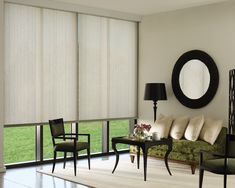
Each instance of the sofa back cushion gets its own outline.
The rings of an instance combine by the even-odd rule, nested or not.
[[[160,113],[159,117],[156,122],[152,127],[150,130],[150,133],[156,132],[158,133],[158,137],[161,138],[168,138],[169,132],[173,121],[173,117],[171,116],[165,116],[161,114]]]
[[[206,118],[202,129],[199,137],[200,139],[205,141],[211,144],[212,145],[213,145],[217,138],[222,128],[222,124],[223,124],[222,120],[215,120],[208,118]]]
[[[190,118],[190,120],[187,127],[185,131],[184,137],[188,140],[192,141],[196,141],[198,139],[199,135],[204,123],[204,116],[202,115],[201,115],[194,117]]]
[[[182,117],[177,117],[173,122],[172,127],[171,125],[170,135],[172,138],[177,139],[181,139],[183,136],[185,132],[185,130],[188,124],[189,120],[190,119],[186,116],[180,116]]]

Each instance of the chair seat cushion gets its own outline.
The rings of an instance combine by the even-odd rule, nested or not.
[[[54,150],[57,151],[64,151],[73,152],[74,150],[74,142],[72,141],[63,141],[65,142],[56,143],[55,147],[54,145]],[[88,148],[89,146],[87,142],[77,142],[76,145],[76,151],[78,151],[83,150]]]
[[[202,168],[206,170],[210,171],[214,173],[220,174],[224,174],[224,159],[211,159],[209,160],[203,161],[203,163],[201,165]],[[227,174],[235,174],[235,159],[228,159],[227,166]]]

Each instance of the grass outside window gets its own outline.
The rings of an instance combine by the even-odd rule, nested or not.
[[[35,127],[33,126],[25,126],[23,127],[12,127],[4,128],[4,163],[7,164],[23,162],[28,161],[35,161],[35,134]]]
[[[35,139],[36,127],[34,126],[22,126],[18,127],[4,127],[4,160],[5,164],[17,163],[21,162],[34,161],[36,160],[36,137]],[[78,129],[79,127],[79,133],[83,133],[90,134],[91,153],[102,153],[102,121],[95,121],[93,122],[79,122]],[[128,135],[129,131],[129,120],[111,120],[109,126],[110,124],[110,141],[109,139],[110,147],[110,151],[112,150],[111,145],[111,137],[123,136]],[[53,147],[49,124],[43,126],[43,159],[53,159]],[[65,124],[65,132],[70,134],[71,130],[71,124]],[[128,149],[128,145],[119,144],[117,149]],[[81,136],[79,141],[87,141],[87,137]],[[62,157],[64,153],[60,152],[62,153],[58,153],[58,157]],[[82,151],[78,154],[86,154],[86,151]]]
[[[112,149],[112,145],[111,141],[112,137],[127,136],[129,133],[129,120],[113,120],[112,121],[111,120],[109,124],[110,134],[109,147],[110,149],[109,148],[110,152]],[[117,147],[117,149],[128,149],[129,147],[128,145],[124,144],[118,144]]]

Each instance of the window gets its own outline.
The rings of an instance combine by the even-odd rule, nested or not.
[[[125,136],[129,135],[129,120],[111,120],[113,121],[109,121],[109,129],[110,133],[109,148],[110,152],[112,149],[112,145],[111,141],[112,137]],[[128,145],[122,144],[118,144],[117,147],[117,149],[128,149],[129,147]]]
[[[22,162],[31,161],[35,161],[35,134],[35,127],[33,126],[25,126],[23,127],[14,127],[4,128],[4,160],[5,164]]]
[[[78,14],[69,12],[9,3],[5,3],[5,87],[5,108],[4,149],[5,163],[11,163],[29,161],[41,160],[41,147],[35,147],[36,144],[43,142],[43,159],[49,159],[53,157],[52,141],[49,126],[47,125],[48,120],[63,117],[65,122],[79,121],[79,133],[89,133],[91,137],[91,153],[102,153],[102,140],[105,146],[105,153],[109,149],[104,135],[103,122],[112,119],[127,119],[136,117],[137,113],[136,107],[137,103],[137,24],[133,22],[108,18]],[[129,128],[129,120],[111,120],[110,125],[110,137],[127,135]],[[71,132],[70,124],[65,124],[66,132]],[[35,124],[42,124],[43,130],[42,135],[40,126],[35,127]],[[118,148],[123,149],[129,147],[123,145]],[[24,124],[31,124],[34,126],[21,126]],[[86,137],[80,137],[85,141]]]
[[[78,132],[81,133],[90,134],[90,135],[91,141],[90,139],[91,145],[91,153],[101,153],[102,151],[102,122],[100,121],[92,121],[90,122],[79,122],[78,127]],[[86,137],[80,137],[81,139],[79,140],[83,141],[82,140],[86,141]],[[85,153],[86,153],[86,151],[82,152]]]

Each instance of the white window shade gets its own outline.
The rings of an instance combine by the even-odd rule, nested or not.
[[[38,123],[47,122],[51,119],[62,117],[67,121],[77,120],[77,25],[76,14],[67,12],[44,9],[27,6],[11,4],[6,3],[5,6],[5,124],[15,124]]]
[[[109,112],[108,117],[113,118],[120,117],[118,118],[129,117],[136,117],[137,101],[137,51],[136,53],[137,48],[136,24],[132,22],[123,21],[119,20],[109,19],[109,36],[108,63],[109,71],[108,69],[109,81],[108,87],[109,95],[109,102],[108,100],[109,108]]]
[[[50,119],[58,118],[63,117],[65,121],[77,120],[77,61],[77,21],[76,14],[67,12],[45,9],[43,9],[42,14],[43,23],[42,30],[43,34],[42,43],[42,47],[43,51],[42,56],[42,86],[41,84],[42,92],[42,121],[46,122]]]
[[[39,41],[41,37],[41,29],[40,31],[41,24],[40,9],[31,7],[14,5],[12,4],[5,4],[5,124],[15,124],[36,122],[40,121],[40,117],[38,111],[38,105],[37,101],[39,100],[39,93],[37,89],[38,84],[38,76],[37,69],[40,65],[41,50]]]
[[[79,15],[78,23],[79,43],[79,119],[82,120],[107,119],[114,118],[119,118],[136,117],[137,69],[137,62],[136,58],[137,54],[136,49],[136,23],[93,16],[83,15]]]
[[[79,15],[78,23],[79,45],[79,119],[103,119],[107,117],[107,54],[107,18],[96,17],[94,16]]]

